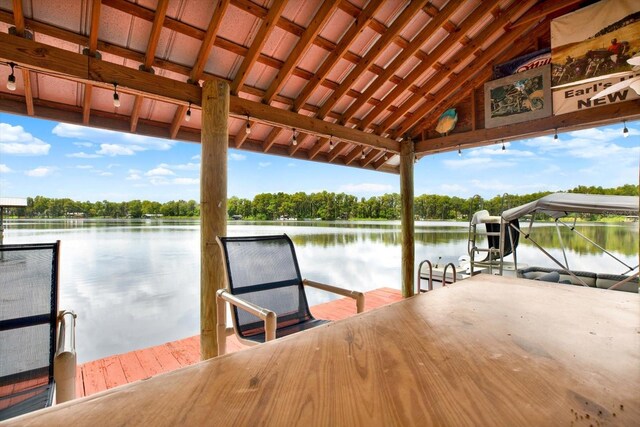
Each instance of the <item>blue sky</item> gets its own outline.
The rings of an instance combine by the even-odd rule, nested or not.
[[[199,199],[200,144],[196,144],[107,131],[0,113],[0,195],[7,197],[32,197],[39,195],[58,198],[67,197],[77,200],[101,200],[120,201],[143,199],[158,201]],[[523,194],[538,191],[566,190],[579,185],[596,185],[611,187],[638,182],[640,157],[640,121],[626,123],[631,135],[623,139],[622,124],[560,134],[557,142],[550,136],[507,143],[504,152],[499,144],[481,148],[463,150],[462,157],[453,152],[424,157],[415,166],[415,194],[442,194],[467,198],[477,193],[488,198],[502,193]],[[228,195],[249,198],[264,192],[343,192],[361,197],[369,197],[399,191],[399,179],[397,175],[246,152],[231,149],[229,153]]]

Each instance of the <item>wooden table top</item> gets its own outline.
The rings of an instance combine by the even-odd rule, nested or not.
[[[640,417],[640,297],[636,294],[479,275],[453,285],[300,334],[275,341],[24,416],[12,422],[21,425],[217,425],[329,425],[402,425],[572,425],[577,426],[636,425]]]

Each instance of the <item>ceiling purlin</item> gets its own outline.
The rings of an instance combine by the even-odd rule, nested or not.
[[[404,117],[411,107],[429,95],[429,91],[445,79],[451,76],[455,68],[477,52],[481,50],[481,45],[495,33],[503,30],[503,27],[508,23],[510,18],[519,11],[529,7],[525,4],[524,8],[521,2],[514,2],[505,10],[501,11],[499,15],[488,25],[484,28],[466,45],[453,57],[421,86],[420,91],[410,97],[398,107],[398,110],[385,119],[379,127],[384,132],[390,129],[393,124]],[[400,136],[414,123],[422,116],[416,118],[417,114],[412,114],[407,120],[408,125],[403,122],[395,131],[394,135]],[[499,44],[504,44],[502,36],[494,45]],[[478,64],[479,60],[476,58],[470,66]]]
[[[23,81],[24,85],[25,101],[28,116],[34,116],[34,110],[33,97],[30,72],[27,70],[22,70]],[[25,37],[25,23],[22,5],[22,0],[13,0],[13,12],[16,34],[21,37]]]
[[[364,148],[363,148],[359,146],[353,146],[352,150],[347,154],[344,160],[344,161],[346,165],[350,165],[356,158],[360,158],[364,152]]]
[[[205,34],[189,77],[189,82],[193,84],[199,84],[199,80],[202,78],[207,61],[226,11],[229,4],[229,0],[222,0],[214,3],[214,8],[209,25]],[[182,106],[178,106],[170,127],[170,136],[173,140],[178,133],[179,129],[187,111],[188,107]]]
[[[255,62],[275,25],[282,13],[286,4],[286,0],[274,0],[269,10],[267,15],[262,22],[253,42],[248,51],[231,85],[231,92],[236,95],[244,83],[250,70]]]
[[[517,21],[510,24],[510,28],[512,28],[539,20],[546,17],[548,15],[564,8],[583,2],[585,0],[554,0],[556,1],[540,3],[534,6],[528,11],[526,15],[521,16]]]
[[[451,0],[445,5],[411,41],[409,47],[401,52],[385,69],[383,73],[373,80],[359,98],[357,98],[341,116],[339,123],[344,124],[374,95],[376,91],[392,77],[398,69],[404,65],[406,61],[418,51],[424,44],[453,14],[464,2],[463,0]]]
[[[477,87],[483,85],[486,80],[490,79],[493,72],[493,65],[499,63],[507,61],[516,56],[526,53],[526,51],[535,48],[535,42],[537,38],[542,37],[547,30],[550,20],[546,19],[530,31],[523,34],[512,44],[515,50],[511,49],[504,51],[484,67],[480,72],[460,86],[456,93],[439,103],[428,116],[424,116],[420,120],[408,133],[414,137],[419,137],[423,130],[433,127],[442,113],[453,106],[463,101],[469,94],[473,90]],[[514,26],[509,27],[514,29]]]
[[[168,5],[168,0],[159,0],[151,30],[143,64],[143,68],[145,71],[149,71],[154,63],[155,55],[160,36]],[[144,98],[136,94],[130,118],[130,132],[135,133],[139,117],[141,105]]]
[[[461,23],[458,31],[451,34],[429,53],[427,59],[420,64],[409,73],[402,83],[398,84],[383,100],[383,101],[365,116],[360,123],[359,129],[363,130],[368,126],[380,115],[386,110],[391,108],[393,103],[431,67],[437,68],[439,63],[437,61],[446,53],[458,43],[462,41],[470,29],[478,23],[489,11],[492,7],[497,6],[497,0],[483,2]],[[439,74],[444,74],[443,70],[438,72],[427,81],[431,81]],[[459,53],[454,58],[462,59],[466,58]]]
[[[424,0],[411,2],[394,21],[388,29],[367,52],[359,63],[348,74],[343,80],[338,88],[329,97],[321,107],[316,117],[323,119],[331,109],[339,100],[351,87],[355,82],[367,69],[370,65],[374,64],[375,60],[379,57],[394,39],[404,29],[407,24],[420,10],[428,1]]]

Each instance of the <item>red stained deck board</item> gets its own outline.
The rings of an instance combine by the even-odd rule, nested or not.
[[[77,384],[77,393],[78,397],[88,396],[97,392],[119,385],[146,378],[196,363],[200,361],[200,352],[199,335],[153,347],[147,348],[86,363],[78,367]],[[340,320],[356,314],[355,300],[348,298],[344,298],[310,307],[315,317],[333,320]],[[369,310],[398,301],[402,299],[400,291],[389,288],[381,288],[366,293],[365,302],[365,310]],[[235,335],[227,337],[227,354],[249,348],[240,343]]]

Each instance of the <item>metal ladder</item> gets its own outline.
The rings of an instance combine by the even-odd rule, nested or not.
[[[429,260],[423,260],[419,265],[417,277],[417,294],[424,293],[433,290],[433,263]],[[449,284],[455,283],[457,279],[456,268],[454,264],[450,262],[446,264],[443,271],[442,280],[442,285],[445,286]],[[428,268],[429,268],[428,285],[426,290],[421,288],[421,281],[424,280],[421,274],[423,264],[427,264]],[[451,266],[452,270],[452,281],[448,283],[446,275],[448,267]]]

